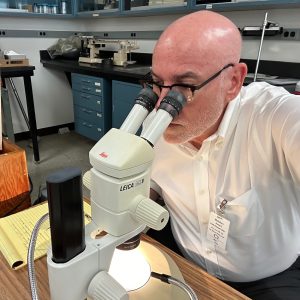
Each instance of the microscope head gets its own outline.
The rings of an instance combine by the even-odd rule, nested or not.
[[[99,228],[115,236],[120,236],[134,230],[143,224],[156,230],[161,230],[167,223],[169,216],[168,212],[162,207],[150,199],[149,200],[151,167],[154,156],[154,151],[153,146],[173,119],[180,111],[186,102],[184,96],[179,93],[174,91],[170,91],[161,103],[151,123],[140,137],[121,129],[112,128],[93,148],[90,152],[90,162],[93,167],[90,172],[90,183],[92,214],[92,218]],[[127,129],[132,126],[126,126]]]

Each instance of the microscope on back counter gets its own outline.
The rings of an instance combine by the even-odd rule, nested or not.
[[[154,157],[154,151],[153,146],[164,132],[174,117],[178,115],[186,102],[184,96],[175,91],[170,91],[162,101],[153,117],[140,136],[135,135],[147,115],[154,109],[158,96],[149,88],[143,88],[139,94],[132,109],[119,130],[113,128],[104,135],[90,151],[89,156],[92,167],[83,177],[84,184],[91,190],[91,221],[84,229],[83,221],[78,221],[80,226],[69,226],[75,220],[68,211],[75,210],[76,204],[66,208],[68,214],[72,220],[68,220],[63,214],[64,209],[53,209],[51,197],[57,192],[51,192],[51,185],[55,185],[57,181],[57,176],[49,183],[48,194],[52,247],[47,254],[47,260],[51,300],[82,300],[86,298],[96,300],[103,299],[129,299],[128,293],[120,283],[110,275],[109,270],[115,248],[124,245],[123,249],[131,249],[139,244],[139,235],[147,226],[160,231],[167,223],[169,215],[165,209],[149,198],[151,165]],[[77,234],[78,238],[74,237],[74,231],[81,227]],[[69,236],[73,236],[69,243],[67,241]],[[64,228],[58,228],[59,223]],[[79,240],[77,244],[73,241]],[[63,207],[60,202],[59,207]],[[61,232],[65,233],[61,237]]]
[[[91,63],[89,64],[98,63],[102,63],[103,59],[100,56],[100,51],[105,50],[109,46],[118,46],[117,52],[113,54],[113,58],[112,63],[117,66],[125,66],[131,61],[128,61],[128,55],[134,50],[139,49],[139,46],[137,45],[137,41],[123,40],[105,39],[101,39],[94,37],[83,37],[82,44],[82,50],[81,54],[79,58],[79,62],[84,63]]]

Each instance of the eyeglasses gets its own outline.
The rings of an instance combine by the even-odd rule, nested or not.
[[[154,92],[159,96],[163,88],[167,88],[171,90],[174,90],[180,93],[185,96],[188,102],[191,102],[193,97],[194,97],[194,92],[200,89],[217,77],[226,69],[235,65],[231,63],[225,66],[202,83],[199,85],[193,85],[182,83],[177,83],[170,85],[163,85],[153,80],[151,72],[148,73],[145,77],[150,79],[141,80],[140,82],[144,88],[147,87],[153,89]]]

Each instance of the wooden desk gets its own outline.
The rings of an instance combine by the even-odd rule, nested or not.
[[[2,79],[8,78],[19,77],[23,77],[25,92],[26,97],[27,111],[29,124],[29,128],[32,140],[33,147],[34,159],[37,163],[40,159],[39,152],[37,137],[37,131],[35,111],[33,96],[31,80],[31,76],[34,75],[33,71],[35,70],[35,66],[17,66],[15,67],[6,67],[0,68],[0,74]]]
[[[146,235],[143,235],[142,239],[160,248],[173,258],[173,259],[179,268],[187,284],[191,286],[198,296],[200,300],[222,300],[226,299],[235,300],[250,299],[229,286],[207,273],[195,265],[183,258]],[[31,300],[27,271],[26,267],[16,271],[10,269],[1,252],[0,255],[0,300],[14,300],[18,299],[27,300]],[[43,257],[35,262],[36,277],[39,297],[42,300],[50,300],[49,291],[46,257]]]

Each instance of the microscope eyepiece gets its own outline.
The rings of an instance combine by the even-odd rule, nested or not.
[[[180,92],[170,90],[162,101],[154,117],[149,125],[142,134],[141,137],[148,141],[151,146],[153,146],[163,133],[172,121],[174,117],[175,117],[179,114],[183,107],[186,103],[186,98]]]
[[[145,88],[143,88],[139,93],[135,101],[135,104],[138,104],[142,106],[148,110],[148,112],[150,112],[154,109],[155,105],[157,102],[159,97],[158,96],[151,88],[147,87]]]
[[[176,91],[170,90],[166,96],[162,101],[158,109],[160,109],[164,110],[169,113],[172,117],[173,118],[179,114],[183,107],[186,103],[186,98],[180,93]]]
[[[154,93],[152,89],[148,88],[143,88],[139,93],[135,101],[135,103],[133,107],[123,123],[120,128],[122,130],[130,133],[135,134],[138,130],[149,113],[153,110],[158,99],[158,96]]]

